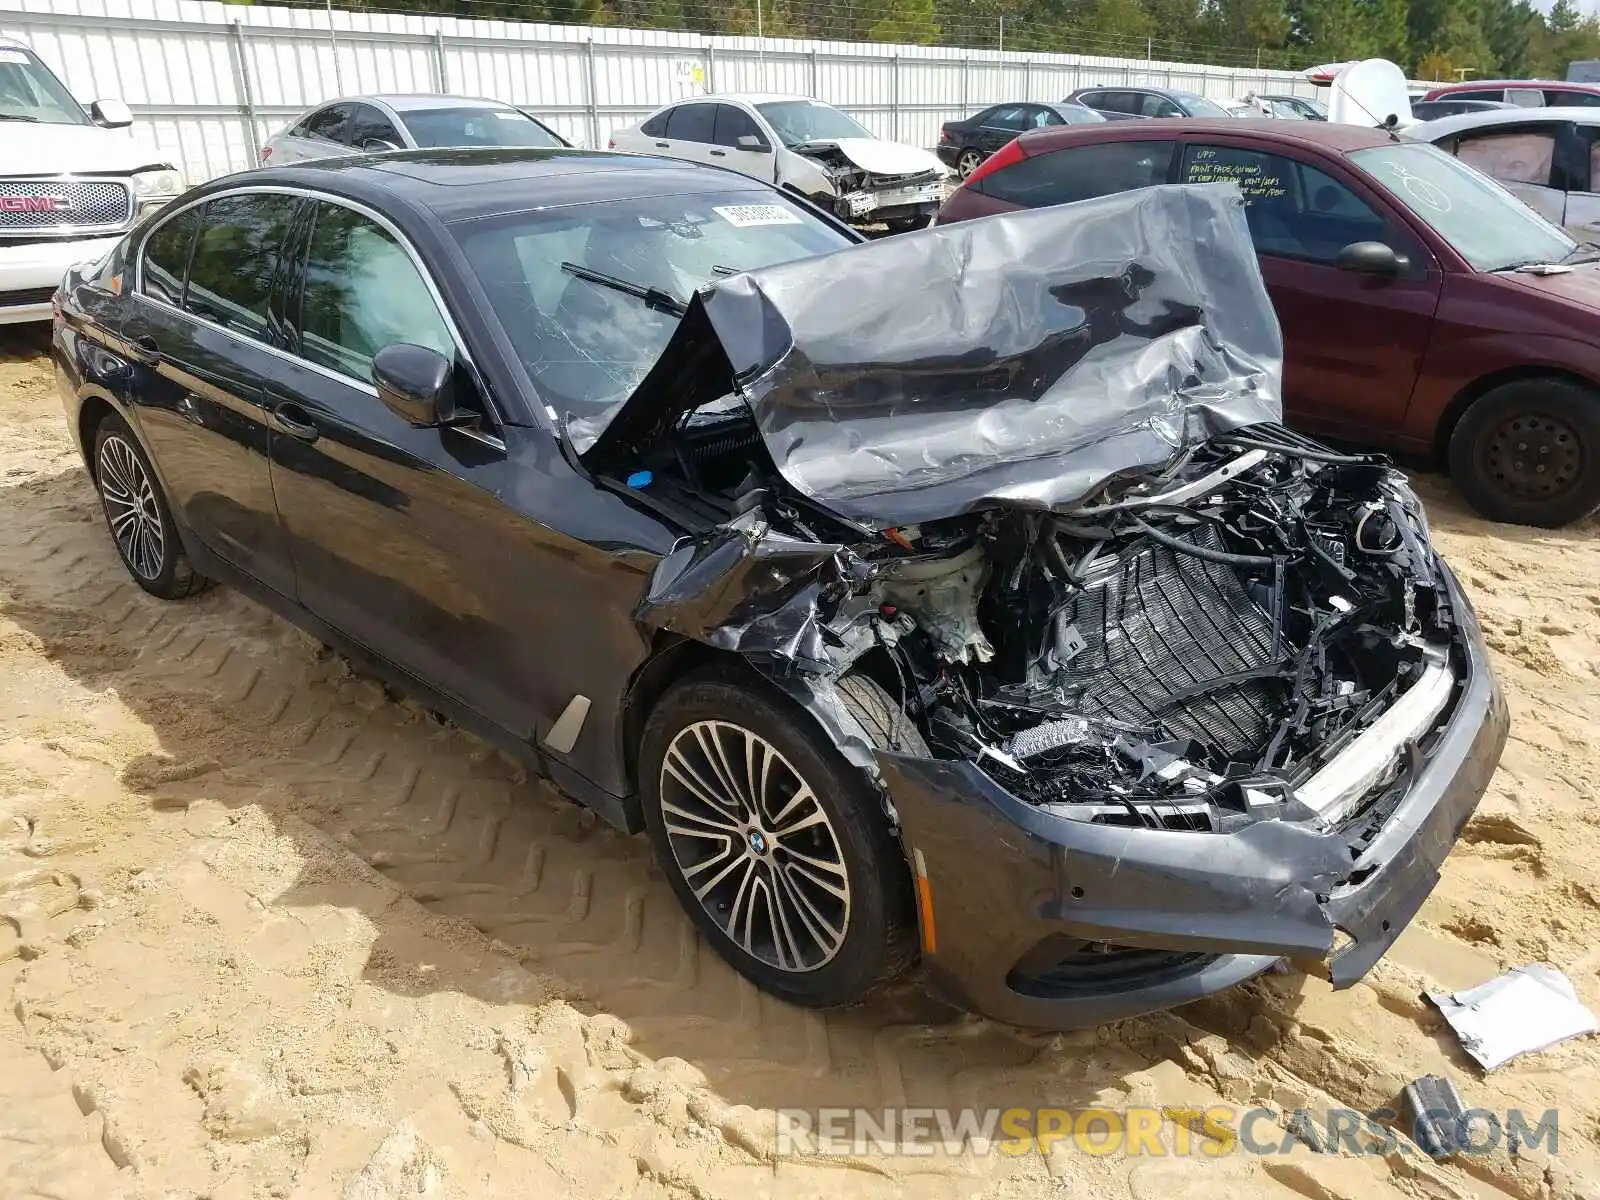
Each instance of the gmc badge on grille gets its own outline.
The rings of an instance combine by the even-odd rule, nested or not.
[[[55,213],[71,211],[73,204],[65,195],[46,195],[44,196],[0,196],[0,212],[15,213]]]

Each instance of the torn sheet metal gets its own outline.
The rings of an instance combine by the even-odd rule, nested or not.
[[[1159,186],[1083,202],[935,228],[715,281],[699,292],[657,366],[601,432],[573,430],[577,447],[611,457],[646,444],[679,417],[738,388],[749,403],[777,468],[792,486],[850,520],[877,527],[952,516],[999,500],[1047,506],[1078,500],[1112,476],[1163,464],[1180,448],[1231,429],[1281,418],[1282,336],[1258,268],[1236,184]]]
[[[658,566],[634,617],[649,626],[688,636],[720,649],[784,659],[803,669],[827,670],[831,667],[818,618],[818,603],[827,585],[842,582],[851,560],[844,547],[801,541],[770,530],[755,512],[696,539],[684,539]]]
[[[1518,1055],[1539,1050],[1576,1036],[1600,1030],[1595,1016],[1579,999],[1571,983],[1563,973],[1549,964],[1535,963],[1517,969],[1479,986],[1454,993],[1428,993],[1429,1000],[1439,1008],[1467,1052],[1487,1070],[1492,1070]]]

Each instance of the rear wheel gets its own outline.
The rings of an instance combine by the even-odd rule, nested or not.
[[[956,167],[958,176],[963,180],[969,178],[983,162],[983,155],[973,147],[962,151],[957,160]]]
[[[654,708],[644,730],[640,764],[644,818],[657,858],[685,909],[714,948],[730,965],[766,991],[809,1008],[855,1004],[901,973],[915,956],[914,921],[908,873],[872,785],[794,705],[757,684],[701,673],[674,686]],[[838,693],[877,742],[892,705],[871,680],[857,679]],[[902,717],[899,744],[908,749],[923,748],[913,725]],[[869,711],[859,708],[862,695],[870,697]]]
[[[184,551],[156,475],[135,435],[119,415],[109,414],[97,426],[93,440],[94,477],[113,542],[128,572],[142,589],[162,599],[178,600],[201,591],[211,582],[194,571]]]
[[[1476,510],[1492,520],[1551,528],[1565,525],[1600,508],[1600,394],[1568,381],[1548,378],[1513,381],[1487,392],[1465,411],[1451,436],[1448,449],[1450,473],[1463,495]]]

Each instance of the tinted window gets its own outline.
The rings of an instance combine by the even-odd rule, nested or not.
[[[194,235],[199,225],[199,209],[190,209],[162,225],[145,244],[142,276],[144,293],[175,306],[181,306],[183,283]]]
[[[1600,107],[1600,94],[1582,91],[1547,91],[1552,106],[1573,106]]]
[[[1166,182],[1174,151],[1172,142],[1128,141],[1069,148],[1024,159],[980,180],[975,189],[1008,203],[1032,207],[1071,202]]]
[[[738,272],[827,252],[852,244],[850,238],[770,189],[681,196],[654,196],[529,211],[451,226],[499,321],[542,397],[562,415],[597,420],[626,398],[658,357],[680,320],[627,294],[562,269],[566,262],[687,300],[696,288],[725,271]]]
[[[1332,263],[1344,247],[1358,241],[1387,241],[1386,221],[1348,187],[1319,169],[1294,159],[1232,147],[1192,146],[1186,148],[1181,178],[1183,182],[1233,181],[1245,195],[1247,221],[1259,253],[1316,262]]]
[[[1139,94],[1125,91],[1108,91],[1101,94],[1101,102],[1097,106],[1112,111],[1131,114],[1138,114],[1141,110],[1143,99]]]
[[[1549,186],[1556,141],[1554,128],[1498,131],[1461,137],[1455,153],[1463,161],[1494,178],[1506,182]]]
[[[354,106],[349,127],[348,140],[352,146],[360,148],[373,141],[387,142],[399,147],[404,146],[404,141],[387,116],[373,106],[364,104]]]
[[[308,253],[299,312],[300,354],[308,360],[363,381],[370,379],[371,360],[382,347],[397,342],[423,345],[453,357],[455,346],[431,293],[411,257],[387,230],[351,209],[326,203],[318,205]]]
[[[402,118],[415,141],[422,147],[523,147],[548,148],[562,145],[561,140],[540,123],[519,110],[511,108],[458,107],[454,108],[405,112]]]
[[[740,136],[755,136],[763,145],[768,141],[762,134],[753,117],[743,109],[733,105],[721,104],[716,106],[714,136],[717,144],[730,147],[736,147]]]
[[[1504,89],[1481,89],[1479,90],[1459,91],[1448,93],[1448,98],[1462,100],[1475,100],[1502,101],[1506,99]],[[1447,98],[1441,95],[1440,99]]]
[[[1012,105],[995,109],[984,123],[987,127],[1011,130],[1020,130],[1023,126],[1025,110],[1023,106]]]
[[[192,258],[184,307],[189,312],[238,333],[264,340],[267,332],[268,298],[298,200],[282,194],[246,194],[220,198],[205,205],[200,232]]]
[[[331,105],[314,113],[293,130],[295,135],[339,142],[344,141],[351,105]]]
[[[1186,114],[1174,101],[1166,97],[1151,93],[1140,96],[1140,111],[1145,117],[1160,118],[1180,117]]]
[[[1106,102],[1107,94],[1103,92],[1086,92],[1077,96],[1075,102],[1092,108],[1102,109],[1107,107]]]
[[[661,138],[666,137],[667,123],[670,112],[662,112],[651,117],[640,126],[640,132],[647,136]]]
[[[692,103],[680,106],[672,110],[668,124],[668,135],[670,139],[709,144],[713,142],[715,105],[707,103]]]

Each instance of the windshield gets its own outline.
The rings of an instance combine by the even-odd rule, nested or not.
[[[1198,94],[1179,92],[1171,93],[1192,117],[1227,117],[1231,114],[1220,105]]]
[[[786,147],[812,141],[846,139],[873,138],[873,134],[845,113],[824,103],[808,100],[760,103],[756,107],[773,127]]]
[[[1489,272],[1527,264],[1559,262],[1576,249],[1575,241],[1527,207],[1493,180],[1432,145],[1395,143],[1353,152],[1349,157],[1455,248],[1475,270]]]
[[[16,47],[0,47],[0,121],[10,120],[54,124],[88,124],[82,109],[51,72],[30,52]]]
[[[515,109],[485,108],[451,108],[445,109],[403,112],[401,116],[419,146],[425,148],[449,148],[486,146],[505,147],[560,147],[562,142],[538,122]]]
[[[713,278],[832,251],[854,243],[849,236],[772,192],[740,190],[699,195],[657,196],[522,212],[460,223],[452,228],[520,359],[546,403],[564,420],[569,416],[586,425],[601,425],[649,371],[679,323],[667,300],[685,302],[696,289]]]

